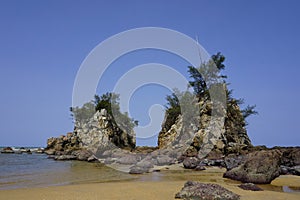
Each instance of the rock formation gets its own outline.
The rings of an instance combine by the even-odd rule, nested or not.
[[[273,149],[278,149],[282,152],[282,156],[280,169],[280,173],[283,175],[296,175],[300,176],[300,147],[296,148],[298,147],[276,147]]]
[[[202,200],[200,199],[207,200],[219,199],[226,200],[236,200],[240,199],[240,196],[234,193],[219,185],[215,184],[207,183],[203,183],[192,181],[187,181],[181,191],[175,195],[175,198],[180,199],[190,200],[197,199]]]
[[[1,152],[2,153],[8,153],[6,154],[11,153],[15,153],[11,147],[6,147],[2,149]]]
[[[225,119],[218,118],[211,115],[212,111],[212,103],[208,101],[201,101],[198,103],[200,112],[198,121],[192,128],[191,125],[193,124],[185,125],[182,114],[178,116],[176,121],[170,128],[167,114],[166,112],[164,123],[162,125],[162,129],[158,137],[158,147],[161,149],[176,145],[181,138],[179,137],[183,134],[192,139],[190,141],[190,148],[185,153],[186,156],[196,156],[201,149],[206,156],[211,150],[213,150],[221,155],[233,153],[237,153],[252,146],[245,127],[246,125],[241,111],[238,105],[235,101],[228,103],[227,110],[226,112],[223,107],[219,108],[220,112],[224,112]]]
[[[162,127],[163,127],[158,139],[159,147],[135,147],[135,134],[131,131],[128,133],[120,129],[113,121],[112,117],[107,114],[106,110],[97,111],[89,120],[84,123],[75,123],[74,131],[56,138],[49,138],[45,152],[53,158],[57,160],[69,160],[100,161],[110,166],[121,165],[126,165],[127,172],[134,174],[138,174],[150,172],[157,166],[171,165],[175,163],[182,163],[185,168],[197,170],[205,170],[205,167],[210,166],[226,167],[227,171],[223,176],[244,182],[261,183],[269,183],[275,178],[281,174],[287,174],[300,175],[300,148],[287,148],[277,147],[270,149],[264,146],[253,147],[247,135],[244,121],[242,120],[242,114],[237,104],[233,104],[226,113],[225,121],[223,125],[217,120],[211,122],[211,103],[199,102],[201,115],[193,121],[185,122],[183,116],[179,115],[175,123],[166,129],[166,120]],[[201,152],[207,157],[199,157],[199,152]],[[5,151],[11,152],[9,148]]]
[[[135,136],[133,130],[129,132],[120,129],[113,121],[112,117],[107,113],[105,109],[100,110],[102,111],[97,111],[90,120],[85,123],[76,122],[75,125],[74,133],[80,140],[80,144],[82,148],[85,148],[91,151],[95,154],[100,154],[109,149],[119,148],[126,149],[130,150],[135,148],[136,143]]]
[[[45,152],[49,155],[55,155],[53,159],[62,160],[88,160],[93,155],[100,155],[107,150],[111,150],[119,148],[130,150],[135,148],[135,137],[133,132],[128,133],[122,130],[112,122],[112,117],[107,114],[106,110],[102,109],[101,111],[97,111],[91,118],[84,123],[80,123],[79,121],[76,121],[74,131],[69,133],[65,136],[63,135],[57,138],[49,138],[47,141],[47,146]]]
[[[66,153],[74,151],[80,149],[80,140],[76,135],[71,132],[70,132],[66,134],[68,135],[61,135],[61,136],[56,138],[52,137],[47,140],[47,147],[45,148],[45,152],[50,155],[54,155],[57,152],[66,152]]]
[[[280,150],[265,150],[263,151],[259,151],[248,154],[244,162],[238,166],[227,171],[224,175],[224,177],[229,178],[240,181],[245,183],[268,184],[273,180],[280,175],[280,168],[282,153]]]

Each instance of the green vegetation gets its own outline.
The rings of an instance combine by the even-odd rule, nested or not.
[[[75,122],[84,123],[88,120],[94,115],[95,111],[95,106],[93,102],[87,102],[81,107],[70,107],[71,116],[72,118]]]
[[[166,130],[169,130],[173,124],[175,124],[177,117],[180,115],[181,111],[179,100],[176,94],[174,93],[171,94],[173,95],[168,95],[166,98],[167,102],[166,109],[166,114],[167,112],[165,123],[164,125]]]
[[[94,102],[96,106],[95,109],[96,111],[100,111],[104,108],[108,113],[109,115],[113,117],[113,123],[117,124],[117,122],[119,127],[120,125],[120,128],[129,132],[131,130],[136,126],[138,125],[138,121],[133,119],[129,117],[127,112],[123,113],[120,111],[119,100],[119,96],[118,94],[110,93],[106,93],[101,96],[95,95],[95,100]]]
[[[171,95],[167,95],[166,100],[167,100],[166,111],[167,115],[165,116],[167,117],[165,122],[164,127],[168,131],[175,122],[176,122],[177,118],[181,113],[185,117],[183,118],[189,125],[194,119],[194,113],[198,111],[196,103],[198,101],[193,94],[189,91],[180,92],[180,91],[175,89],[175,90]]]
[[[251,105],[246,106],[246,108],[241,110],[241,115],[232,112],[236,112],[236,107],[243,104],[243,99],[236,99],[232,97],[232,90],[227,90],[228,83],[224,80],[228,77],[219,72],[225,69],[224,60],[225,62],[225,57],[220,53],[216,53],[218,54],[212,56],[210,60],[206,63],[202,63],[200,67],[198,68],[191,66],[188,67],[188,71],[190,75],[191,81],[189,82],[197,99],[198,102],[202,101],[206,101],[210,99],[209,89],[210,91],[215,87],[225,87],[226,95],[227,111],[227,115],[225,119],[225,126],[229,119],[232,120],[238,120],[234,123],[237,123],[245,127],[248,124],[244,121],[249,116],[258,113],[254,110],[256,105],[249,106]],[[182,107],[182,98],[185,99],[190,96],[188,91],[183,93],[176,91],[171,95],[166,96],[167,103],[166,108],[167,117],[165,125],[167,131],[175,122],[177,118],[181,114],[181,109],[180,104]],[[229,118],[234,115],[236,117]]]
[[[220,72],[226,68],[224,64],[225,58],[220,52],[215,55],[213,55],[209,61],[201,64],[202,65],[198,68],[189,65],[188,70],[191,79],[189,83],[192,90],[183,91],[176,90],[170,95],[166,97],[167,102],[166,109],[166,117],[163,129],[166,131],[170,129],[172,125],[176,123],[179,115],[183,115],[183,124],[195,124],[199,123],[198,115],[201,117],[200,112],[211,116],[212,106],[208,103],[216,103],[211,100],[217,96],[216,101],[218,101],[218,97],[226,97],[224,100],[226,104],[227,108],[224,125],[226,130],[228,130],[227,138],[227,142],[234,141],[234,137],[237,135],[246,135],[245,127],[248,123],[244,120],[251,115],[256,114],[255,106],[247,105],[244,109],[240,109],[240,105],[244,103],[243,99],[237,99],[232,97],[232,90],[228,90],[227,88],[229,84],[225,81],[227,77]],[[106,93],[101,96],[95,95],[94,101],[89,102],[85,104],[80,108],[76,107],[70,109],[75,120],[75,122],[83,123],[93,117],[96,111],[106,110],[109,117],[108,121],[112,127],[114,127],[116,132],[123,131],[130,133],[134,127],[138,125],[139,122],[129,117],[127,112],[123,113],[120,110],[119,99],[119,95],[111,93]],[[220,91],[225,91],[227,94],[221,94]],[[216,88],[216,92],[211,92]],[[220,113],[224,114],[224,110]],[[199,105],[202,106],[199,110]],[[221,86],[222,90],[219,90]]]
[[[96,95],[95,94],[94,101],[93,101],[86,103],[81,107],[70,108],[71,114],[72,112],[71,116],[74,118],[75,122],[84,123],[88,121],[91,117],[93,117],[96,112],[105,109],[108,114],[111,118],[110,123],[111,123],[115,126],[119,125],[119,128],[129,133],[134,127],[138,125],[138,121],[135,120],[129,117],[127,112],[123,113],[120,111],[119,100],[119,95],[111,93],[107,93],[100,96]]]

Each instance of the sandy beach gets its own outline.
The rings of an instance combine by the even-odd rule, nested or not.
[[[185,181],[163,181],[161,182],[128,182],[106,183],[83,184],[43,188],[39,188],[23,189],[0,191],[0,199],[13,199],[36,200],[73,200],[77,199],[80,200],[103,199],[116,200],[123,199],[138,200],[142,199],[147,200],[169,200],[174,199],[175,194],[181,189]],[[292,200],[297,200],[300,198],[300,194],[269,191],[254,192],[242,190],[237,187],[232,185],[220,184],[226,188],[242,196],[241,199],[248,200],[266,199],[275,200],[281,200],[285,199]]]
[[[109,200],[117,200],[121,199],[136,200],[144,199],[145,200],[168,200],[174,199],[176,193],[180,191],[184,184],[188,180],[194,180],[202,182],[207,182],[216,183],[240,195],[242,200],[251,200],[264,199],[281,200],[285,199],[292,200],[298,200],[300,197],[300,193],[288,193],[269,189],[273,187],[278,188],[282,186],[290,186],[298,188],[300,187],[300,177],[294,176],[282,176],[274,180],[271,185],[261,186],[266,190],[257,192],[243,190],[237,187],[241,183],[222,178],[223,169],[211,168],[203,172],[188,171],[186,170],[180,171],[172,170],[164,172],[164,171],[157,173],[158,177],[154,174],[156,173],[139,176],[138,180],[132,181],[113,182],[101,183],[87,183],[71,185],[47,187],[41,188],[29,188],[10,190],[4,190],[0,191],[0,199],[13,199],[36,200],[76,200],[90,200],[94,199]],[[163,179],[159,175],[160,173],[164,174]]]

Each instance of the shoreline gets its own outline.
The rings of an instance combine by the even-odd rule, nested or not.
[[[151,199],[164,200],[175,199],[175,194],[180,191],[184,184],[188,180],[193,180],[205,183],[216,183],[228,189],[237,194],[241,195],[241,200],[272,199],[276,200],[283,199],[288,199],[295,200],[300,198],[300,192],[291,193],[280,191],[265,190],[267,188],[272,189],[272,187],[281,187],[285,185],[300,188],[300,177],[288,175],[281,176],[274,180],[271,185],[262,185],[264,190],[256,192],[243,190],[237,187],[240,183],[240,182],[221,177],[224,170],[216,167],[212,167],[203,172],[173,169],[142,175],[135,175],[136,179],[132,180],[128,180],[101,182],[87,182],[58,186],[24,188],[5,190],[0,190],[0,200],[9,199],[39,200],[42,199],[49,200],[72,199],[110,199],[114,200],[121,199]]]
[[[58,200],[61,199],[73,199],[110,199],[114,200],[121,199],[147,199],[151,200],[155,199],[160,200],[174,199],[175,195],[184,185],[185,181],[142,181],[128,182],[117,182],[81,184],[61,186],[56,186],[41,188],[32,188],[9,190],[0,191],[0,199],[15,199],[34,200],[43,199],[47,200],[54,199]],[[243,190],[234,185],[230,184],[218,183],[220,185],[240,195],[242,200],[270,199],[275,200],[287,199],[296,200],[300,198],[300,194],[294,193],[287,193],[272,191],[262,191],[256,192]]]
[[[152,165],[148,171],[149,173],[144,172],[138,175],[130,174],[131,164],[123,164],[116,162],[104,165],[105,161],[96,163],[74,160],[66,161],[68,162],[57,161],[53,159],[46,159],[42,156],[25,155],[25,157],[20,155],[15,155],[27,162],[26,157],[43,158],[38,161],[44,161],[44,168],[49,169],[49,162],[58,164],[59,162],[66,166],[60,171],[50,171],[50,174],[46,171],[40,174],[33,174],[40,183],[48,183],[44,180],[59,182],[66,180],[68,181],[61,185],[26,185],[22,188],[0,189],[0,199],[23,199],[27,200],[44,199],[110,199],[114,200],[121,199],[155,199],[160,200],[171,199],[175,199],[175,194],[179,192],[187,181],[195,181],[203,183],[210,183],[217,184],[241,196],[241,200],[272,199],[287,199],[296,200],[300,199],[300,176],[284,175],[273,180],[271,184],[257,185],[265,191],[258,192],[246,191],[238,187],[242,182],[222,177],[228,169],[221,164],[226,159],[218,160],[203,160],[205,163],[204,171],[191,170],[192,168],[187,168],[195,158],[186,159],[187,162],[183,162],[174,164]],[[121,161],[130,163],[133,155],[129,156],[123,153],[119,155],[123,160]],[[156,156],[163,161],[164,152],[159,152],[161,157]],[[259,157],[272,157],[272,155],[264,154]],[[267,153],[264,150],[259,152]],[[148,164],[146,161],[141,164]],[[235,162],[237,158],[233,158]],[[294,161],[292,158],[288,160]],[[17,161],[13,158],[12,161]],[[275,152],[270,150],[269,152]]]

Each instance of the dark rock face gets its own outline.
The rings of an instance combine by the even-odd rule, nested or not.
[[[72,152],[71,155],[76,157],[77,160],[82,161],[88,161],[88,160],[92,155],[93,154],[89,151],[84,149],[80,150],[77,150]]]
[[[149,169],[154,167],[153,163],[149,161],[145,160],[143,160],[139,162],[135,165],[142,168],[144,168]]]
[[[283,153],[282,163],[281,164],[288,167],[292,167],[295,166],[300,165],[300,147],[295,147],[293,148],[281,148],[281,150]]]
[[[121,164],[127,165],[131,165],[136,163],[140,161],[140,158],[138,156],[134,155],[124,155],[123,157],[119,158],[117,162]]]
[[[200,162],[199,159],[198,159],[194,157],[188,157],[186,158],[185,158],[183,162],[184,168],[189,169],[194,169],[198,166]]]
[[[160,166],[165,165],[170,165],[175,163],[175,160],[171,158],[167,155],[160,155],[162,156],[158,156],[156,159],[156,164]]]
[[[241,155],[237,156],[233,154],[230,155],[227,156],[227,158],[226,156],[224,160],[226,169],[229,170],[230,170],[237,167],[244,161],[245,161],[246,157],[245,155]]]
[[[252,146],[246,130],[246,124],[244,119],[240,108],[237,103],[233,100],[234,101],[228,102],[227,109],[227,115],[225,121],[225,130],[226,130],[225,134],[227,149],[225,146],[227,153],[233,153],[238,152],[243,148],[247,146]],[[233,145],[228,145],[231,143]]]
[[[282,156],[280,169],[280,173],[283,175],[296,175],[300,176],[300,147],[274,147],[271,149],[277,149],[281,151],[283,153]]]
[[[88,150],[80,146],[80,140],[78,136],[76,134],[72,133],[68,133],[67,136],[63,135],[57,138],[49,138],[47,142],[47,147],[46,147],[44,152],[48,155],[53,155],[49,158],[52,158],[56,160],[73,160],[88,161],[88,159],[94,154]]]
[[[67,133],[67,135],[61,135],[60,137],[56,138],[52,137],[47,140],[47,146],[45,149],[45,153],[48,154],[53,154],[58,151],[73,151],[79,149],[80,149],[80,139],[75,134],[71,133]]]
[[[195,168],[195,171],[202,171],[207,169],[203,166],[199,165]]]
[[[268,184],[274,179],[280,175],[280,166],[282,153],[278,150],[268,150],[266,151],[261,151],[255,152],[248,154],[247,158],[242,164],[237,167],[233,168],[225,173],[223,177],[229,178],[240,181],[246,183]]]
[[[191,181],[189,181],[184,184],[184,186],[180,192],[175,195],[175,198],[189,200],[193,200],[197,199],[202,200],[215,200],[219,199],[226,200],[236,200],[240,199],[240,196],[216,184],[208,184]]]
[[[225,167],[225,163],[224,160],[220,159],[215,159],[217,160],[213,159],[205,159],[201,161],[199,165],[204,166],[214,166],[221,167]]]
[[[96,157],[94,157],[90,151],[83,149],[79,150],[69,151],[68,152],[60,151],[54,152],[54,154],[50,155],[49,158],[51,158],[55,160],[76,160],[83,161],[94,162],[98,161]],[[52,151],[51,153],[53,153]]]
[[[145,168],[137,166],[134,166],[130,168],[129,174],[141,174],[149,172],[149,168]]]
[[[139,162],[135,165],[131,167],[129,173],[132,174],[140,174],[147,173],[151,170],[150,169],[154,167],[153,163],[149,161],[145,160],[143,160]]]
[[[15,153],[11,147],[6,147],[2,149],[1,153]]]
[[[264,146],[259,146],[255,147],[252,147],[251,150],[252,153],[243,155],[239,155],[231,154],[225,157],[224,161],[225,161],[226,168],[230,171],[231,169],[236,168],[241,165],[245,163],[248,158],[256,152],[275,151],[281,152],[282,157],[281,155],[280,161],[281,159],[280,165],[280,169],[279,171],[280,175],[300,175],[300,169],[299,171],[300,166],[299,164],[300,152],[300,148],[298,147],[274,147],[270,149]],[[267,164],[266,162],[265,165]]]
[[[187,157],[183,160],[183,164],[184,168],[189,169],[194,169],[199,171],[201,170],[205,170],[205,166],[210,166],[225,167],[225,163],[223,159],[203,159],[201,160],[195,157]]]
[[[280,169],[280,174],[283,175],[295,175],[300,176],[300,165],[291,167],[283,166],[281,164]]]
[[[264,190],[252,183],[244,183],[238,186],[239,187],[244,190],[258,191],[262,191]]]

